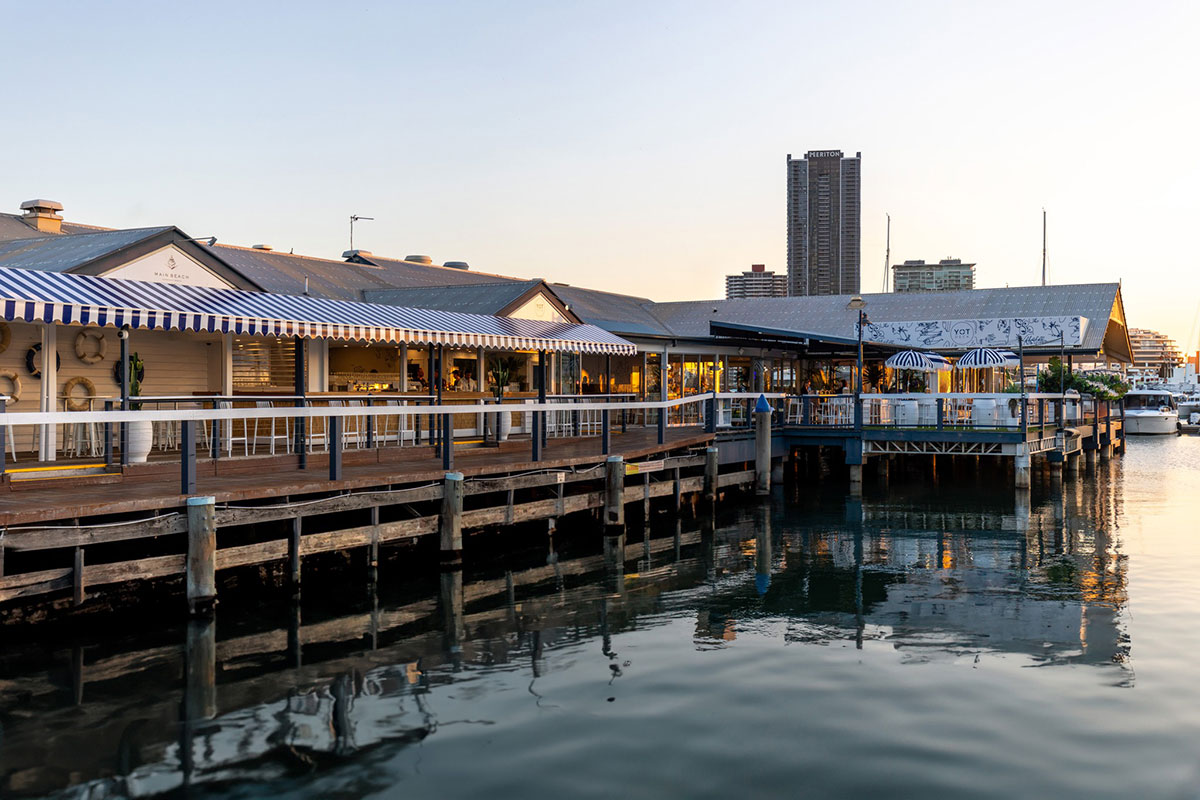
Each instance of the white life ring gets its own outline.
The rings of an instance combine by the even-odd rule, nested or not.
[[[8,398],[6,405],[20,402],[22,390],[22,384],[19,376],[14,370],[0,370],[0,378],[6,378],[12,383],[12,391],[8,393]]]
[[[75,411],[83,411],[90,410],[91,405],[90,400],[95,397],[96,387],[91,380],[83,376],[76,376],[67,381],[63,390],[65,404],[68,410]],[[82,398],[73,397],[73,390],[79,386],[83,386],[87,394]]]
[[[86,364],[95,364],[105,359],[107,343],[102,330],[94,326],[90,326],[81,330],[77,335],[75,341],[75,352],[80,361]],[[90,338],[94,338],[97,342],[96,352],[88,353],[85,342]]]

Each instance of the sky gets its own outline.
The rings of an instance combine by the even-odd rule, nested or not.
[[[6,78],[0,117],[0,211],[16,212],[21,201],[37,197],[61,201],[70,220],[115,227],[175,224],[191,235],[336,259],[347,246],[351,213],[375,218],[356,225],[355,246],[383,255],[429,254],[437,263],[462,259],[478,270],[558,281],[665,300],[721,297],[725,276],[760,262],[782,273],[786,268],[786,156],[820,148],[862,153],[862,290],[880,291],[884,279],[886,214],[892,215],[891,260],[957,258],[977,263],[979,287],[1034,285],[1041,280],[1042,208],[1047,212],[1050,283],[1122,282],[1129,325],[1162,330],[1193,351],[1200,345],[1200,272],[1195,239],[1200,181],[1198,3],[1014,2],[638,2],[238,3],[0,2],[0,65]]]

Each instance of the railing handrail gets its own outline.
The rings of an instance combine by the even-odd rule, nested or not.
[[[496,404],[443,405],[339,406],[297,406],[199,409],[26,412],[0,414],[0,426],[111,423],[146,421],[155,422],[271,419],[285,417],[296,418],[355,417],[405,417],[435,415],[493,414],[497,412]],[[629,403],[587,403],[571,404],[568,409],[575,411],[667,410],[682,406],[705,403],[711,398],[711,392],[663,401],[641,401]],[[563,403],[524,402],[512,409],[519,413],[565,411]],[[746,393],[732,396],[736,399],[756,399],[760,393]],[[131,402],[141,402],[147,398],[131,398]]]

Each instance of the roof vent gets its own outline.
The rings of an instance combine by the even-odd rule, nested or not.
[[[254,244],[251,249],[267,251],[271,251],[274,249],[272,245],[266,244]]]
[[[372,256],[372,251],[361,249],[352,249],[350,250],[343,251],[342,258],[349,259],[359,256]]]
[[[444,265],[445,267],[463,270],[469,270],[469,264],[464,261],[447,261]]]
[[[427,255],[407,255],[404,260],[410,262],[430,265],[433,263],[431,257]]]
[[[61,233],[61,227],[63,219],[57,212],[62,211],[63,207],[61,203],[55,201],[43,199],[33,199],[21,203],[20,207],[24,212],[22,219],[28,224],[40,232],[49,233]]]

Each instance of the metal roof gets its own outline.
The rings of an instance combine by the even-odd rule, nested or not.
[[[47,235],[31,238],[0,241],[0,267],[32,270],[62,272],[68,271],[167,231],[173,230],[172,226],[89,232],[67,235]]]
[[[365,301],[392,305],[459,311],[469,313],[498,314],[507,306],[532,289],[543,284],[542,280],[519,281],[452,286],[440,286],[399,289],[367,290],[363,293]]]
[[[85,225],[66,221],[61,222],[61,233],[41,232],[25,222],[22,215],[0,213],[0,241],[7,241],[17,239],[22,239],[56,237],[64,235],[87,233],[102,231],[107,229],[102,227]]]
[[[379,269],[396,288],[451,286],[515,282],[524,283],[526,279],[431,264],[424,264],[397,259],[392,259],[360,253],[353,261],[361,262]]]
[[[1082,316],[1090,320],[1082,344],[1076,349],[1097,351],[1103,346],[1107,325],[1119,292],[1119,283],[982,289],[942,292],[863,294],[869,319],[876,323],[926,320],[979,319],[1000,319],[1026,317]],[[675,337],[708,337],[712,321],[730,323],[849,339],[856,338],[857,312],[846,308],[850,295],[653,303],[653,314]],[[611,330],[633,334],[618,327]]]
[[[584,321],[613,331],[634,335],[659,336],[672,336],[673,332],[656,319],[655,310],[658,305],[649,299],[556,283],[551,286],[559,298],[569,305],[571,311]]]
[[[55,272],[0,268],[0,319],[35,322],[196,331],[445,345],[494,349],[536,349],[633,355],[635,346],[596,326],[512,318],[247,291],[134,281]]]

